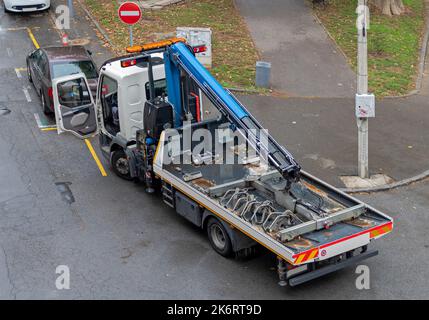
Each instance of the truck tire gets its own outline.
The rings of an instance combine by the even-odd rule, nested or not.
[[[130,174],[130,168],[128,159],[125,153],[122,149],[121,149],[114,151],[111,157],[111,163],[112,169],[116,175],[123,179],[128,181],[133,180],[133,179]]]
[[[218,219],[211,217],[207,224],[207,232],[209,240],[214,250],[219,254],[225,257],[229,257],[233,254],[232,244],[228,233],[222,223]]]

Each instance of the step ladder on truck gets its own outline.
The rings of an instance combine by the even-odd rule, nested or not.
[[[183,38],[174,38],[154,43],[127,48],[128,55],[106,61],[101,68],[96,103],[92,100],[84,74],[80,74],[54,80],[55,105],[60,131],[69,131],[80,137],[86,137],[98,132],[102,152],[110,162],[114,172],[124,179],[140,181],[145,184],[147,193],[160,193],[163,202],[194,224],[206,230],[211,245],[221,256],[249,255],[258,243],[270,251],[277,257],[279,284],[295,286],[377,255],[379,251],[367,249],[370,242],[391,232],[393,227],[392,218],[302,170],[292,155],[271,136],[246,109],[231,92],[223,88],[195,57],[195,53],[203,51],[205,46],[190,47]],[[66,90],[75,92],[72,105],[69,95],[60,94]],[[99,128],[94,130],[94,120]]]

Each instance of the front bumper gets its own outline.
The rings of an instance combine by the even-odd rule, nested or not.
[[[366,251],[366,252],[355,255],[349,258],[342,259],[341,261],[318,268],[317,267],[312,271],[307,272],[296,276],[289,279],[288,282],[291,287],[299,285],[312,280],[334,272],[344,268],[355,264],[361,261],[378,255],[378,251],[376,250]]]
[[[24,5],[14,4],[9,4],[6,0],[4,3],[6,9],[11,12],[18,12],[16,13],[23,12],[30,12],[46,10],[50,8],[50,3],[37,3]]]

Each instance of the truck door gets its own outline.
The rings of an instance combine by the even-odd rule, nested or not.
[[[80,73],[72,75],[57,78],[52,81],[53,85],[54,107],[58,134],[60,134],[67,131],[82,139],[90,137],[97,133],[97,119],[94,101],[86,78],[84,74]]]

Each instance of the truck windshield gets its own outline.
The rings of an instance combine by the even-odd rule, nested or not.
[[[91,103],[91,95],[89,90],[84,79],[80,77],[79,79],[75,79],[59,83],[57,84],[59,103],[63,106],[73,108],[82,106],[87,105]]]
[[[60,77],[74,74],[79,73],[84,73],[87,79],[91,79],[98,78],[96,67],[92,61],[88,60],[89,61],[73,61],[62,63],[58,63],[54,64],[52,68],[53,74],[53,78],[57,78]]]

